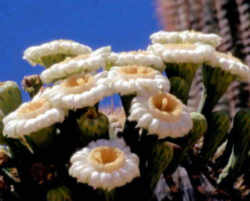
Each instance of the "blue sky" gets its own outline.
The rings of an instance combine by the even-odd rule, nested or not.
[[[160,29],[160,27],[155,10],[155,0],[0,0],[0,81],[9,80],[14,80],[20,85],[23,76],[38,73],[44,69],[41,67],[32,67],[22,59],[23,52],[27,47],[56,39],[71,39],[88,45],[95,49],[101,46],[107,45],[111,45],[114,51],[122,51],[145,48],[150,40],[148,38],[151,33]]]

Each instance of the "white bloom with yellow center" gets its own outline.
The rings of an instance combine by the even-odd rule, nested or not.
[[[128,118],[131,121],[136,121],[138,127],[143,128],[147,130],[149,134],[154,134],[158,135],[158,138],[161,139],[169,136],[174,138],[183,136],[187,134],[192,129],[193,125],[190,114],[187,107],[179,100],[174,96],[168,93],[160,93],[150,97],[142,96],[135,97],[131,103],[130,114]]]
[[[73,110],[89,106],[94,106],[98,102],[105,97],[113,94],[113,90],[109,87],[111,82],[111,80],[107,78],[107,72],[106,71],[93,75],[89,74],[85,74],[75,75],[70,77],[56,85],[44,91],[43,96],[47,97],[55,106],[67,109],[73,109]]]
[[[157,44],[149,45],[148,50],[161,57],[165,63],[190,63],[199,64],[209,60],[213,52],[215,51],[213,47],[209,45],[198,43],[190,44],[192,43],[177,43],[161,44],[155,43]]]
[[[107,47],[100,48],[93,52],[92,53],[84,54],[78,56],[73,58],[65,59],[64,61],[57,63],[53,65],[49,68],[43,71],[40,76],[43,83],[48,83],[76,74],[84,72],[94,72],[98,70],[101,66],[105,66],[106,60],[106,59],[110,53],[111,49],[108,45]]]
[[[112,83],[112,87],[116,94],[117,93],[118,93],[122,95],[137,94],[146,94],[150,93],[150,94],[159,92],[160,91],[166,92],[169,91],[170,85],[169,80],[163,75],[160,72],[149,67],[136,65],[131,65],[129,66],[124,66],[120,67],[116,66],[111,68],[111,69],[108,73],[108,77],[113,80]]]
[[[193,31],[191,31],[185,30],[187,31],[177,32],[173,32],[161,31],[151,34],[150,38],[153,44],[154,43],[163,43],[161,44],[168,43],[196,43],[198,42],[208,44],[214,47],[216,47],[221,43],[222,39],[221,37],[215,34],[209,33],[205,33]]]
[[[20,138],[24,136],[40,130],[44,128],[47,128],[54,124],[59,122],[63,122],[65,117],[65,111],[59,108],[53,107],[50,102],[46,99],[39,96],[35,96],[32,101],[21,104],[18,109],[8,115],[3,119],[4,127],[3,134],[10,138]]]
[[[105,140],[101,139],[94,142],[92,142],[86,147],[75,153],[70,159],[71,165],[69,169],[69,175],[77,179],[78,182],[82,183],[86,183],[94,188],[100,188],[108,191],[113,189],[124,185],[132,181],[136,177],[140,176],[139,164],[139,160],[138,156],[130,152],[130,148],[125,144],[123,139]]]
[[[86,54],[91,52],[91,48],[87,46],[74,41],[68,40],[55,40],[37,46],[33,46],[28,48],[24,51],[23,59],[28,61],[32,66],[39,64],[43,65],[42,58],[47,56],[51,56],[60,54],[71,57],[76,56],[82,54]]]
[[[250,67],[242,62],[242,61],[228,53],[214,52],[211,58],[207,63],[209,65],[213,67],[217,67],[222,69],[223,70],[231,73],[231,74],[239,76],[243,81],[249,81],[250,79]]]
[[[137,50],[139,51],[135,51],[116,53],[112,52],[108,58],[108,64],[113,66],[117,66],[136,65],[149,66],[155,69],[162,71],[164,70],[165,66],[163,62],[159,56],[153,54],[153,53],[149,51]]]

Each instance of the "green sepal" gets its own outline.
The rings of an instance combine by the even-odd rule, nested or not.
[[[238,175],[241,173],[244,163],[247,159],[249,157],[248,154],[250,150],[250,109],[242,109],[236,115],[235,114],[233,127],[231,131],[232,139],[232,144],[233,142],[231,154],[228,162],[226,166],[223,170],[222,172],[219,176],[218,182],[221,186],[225,185],[226,186],[233,186],[233,183]]]
[[[208,124],[208,129],[204,137],[203,146],[200,154],[203,161],[206,162],[214,155],[220,145],[226,140],[227,136],[230,126],[230,118],[227,112],[223,111],[218,111],[211,113],[211,115],[207,118]]]
[[[22,100],[21,93],[16,83],[12,81],[7,81],[3,82],[0,82],[0,110],[2,110],[3,114],[6,115],[14,110],[21,104]]]
[[[168,142],[163,142],[159,141],[155,143],[152,148],[152,152],[148,160],[148,163],[146,171],[146,179],[149,183],[151,190],[154,191],[154,187],[155,189],[157,183],[159,180],[161,175],[168,166],[172,160],[173,158],[173,150],[171,146],[170,146]]]
[[[90,107],[85,113],[81,115],[79,119],[76,120],[81,131],[80,141],[81,140],[83,144],[85,144],[93,140],[98,140],[96,139],[104,138],[108,139],[109,137],[109,120],[107,116],[103,113],[96,111],[96,108],[94,107]]]
[[[49,190],[48,191],[46,196],[46,200],[49,201],[72,201],[72,194],[71,190],[67,187],[63,185],[64,186],[60,186],[52,188]]]
[[[175,95],[177,97],[182,100],[182,102],[186,104],[188,99],[189,92],[189,88],[188,84],[185,80],[180,77],[171,77],[169,80],[171,84],[171,88],[170,93]]]
[[[213,109],[219,100],[226,91],[231,83],[238,77],[217,67],[213,67],[206,65],[204,65],[202,69],[203,77],[204,89],[203,93],[202,98],[203,99],[199,108],[199,112],[200,111],[207,116],[210,112],[211,113]]]

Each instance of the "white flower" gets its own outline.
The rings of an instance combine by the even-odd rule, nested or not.
[[[112,87],[116,94],[117,93],[118,93],[122,95],[137,94],[141,94],[156,93],[160,91],[165,91],[163,92],[169,91],[170,85],[168,79],[158,71],[146,66],[131,65],[129,66],[124,66],[120,67],[116,66],[111,68],[111,69],[108,73],[108,77],[113,80],[113,82],[112,80],[113,85]]]
[[[215,34],[198,32],[194,31],[190,31],[186,30],[187,31],[177,32],[173,32],[161,31],[154,33],[150,36],[152,43],[163,43],[161,44],[168,43],[196,43],[198,42],[208,44],[213,46],[214,47],[218,46],[221,43],[222,39],[221,37]]]
[[[69,169],[69,173],[72,177],[76,178],[78,182],[82,183],[86,183],[91,186],[95,188],[101,188],[105,190],[111,190],[117,187],[123,186],[127,183],[131,182],[134,178],[140,176],[139,165],[139,158],[134,154],[130,152],[130,148],[126,145],[122,139],[104,140],[102,139],[91,143],[86,147],[75,153],[70,159],[71,165]]]
[[[93,106],[102,99],[107,96],[113,94],[113,90],[109,87],[111,80],[107,78],[107,73],[108,72],[104,71],[93,76],[89,74],[85,74],[75,75],[70,77],[58,84],[53,86],[52,88],[49,88],[44,91],[43,96],[47,97],[55,106],[67,109],[73,109],[73,110],[89,106]]]
[[[148,50],[159,56],[163,59],[164,62],[169,63],[190,63],[199,64],[209,60],[211,56],[214,51],[213,47],[209,45],[198,43],[193,44],[189,43],[177,43],[161,44],[155,43],[157,44],[149,45]]]
[[[23,59],[27,60],[32,66],[37,65],[37,64],[44,65],[43,58],[44,57],[60,55],[62,60],[66,57],[73,57],[82,54],[90,53],[91,52],[91,48],[87,46],[74,41],[68,40],[54,40],[37,46],[33,46],[28,48],[24,51]]]
[[[73,58],[65,59],[64,61],[57,63],[53,65],[49,68],[45,70],[41,73],[41,80],[45,83],[49,83],[72,75],[84,72],[94,72],[98,70],[101,66],[105,66],[106,60],[106,58],[109,54],[111,50],[110,47],[102,47],[104,48],[100,48],[93,52],[92,53],[84,54],[78,56]]]
[[[211,58],[207,63],[209,65],[213,67],[217,67],[222,69],[223,70],[231,73],[231,74],[239,76],[243,81],[249,81],[250,79],[250,70],[249,66],[243,63],[237,58],[233,56],[229,53],[214,52]]]
[[[159,139],[165,138],[165,137],[169,136],[174,138],[183,136],[187,134],[192,129],[193,125],[190,114],[189,115],[188,109],[183,103],[174,96],[168,93],[161,93],[150,97],[142,96],[135,97],[131,103],[130,114],[128,118],[131,121],[137,121],[137,126],[143,128],[147,130],[149,134],[154,134],[158,135]]]
[[[24,136],[40,130],[44,128],[50,127],[52,125],[59,122],[63,122],[66,114],[62,109],[56,108],[52,106],[50,102],[46,99],[39,96],[35,96],[32,101],[21,104],[18,109],[11,113],[3,119],[4,127],[3,134],[10,138],[20,138]]]
[[[160,71],[163,71],[165,67],[165,66],[163,62],[159,56],[153,54],[153,53],[149,51],[137,50],[139,51],[135,51],[116,53],[112,52],[108,58],[108,64],[114,66],[119,66],[134,65],[138,65],[147,66],[151,67]]]

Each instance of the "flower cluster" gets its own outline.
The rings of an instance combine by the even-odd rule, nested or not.
[[[54,136],[56,140],[54,146],[61,148],[70,143],[67,153],[72,157],[59,157],[55,159],[51,153],[52,160],[60,160],[59,164],[66,168],[70,176],[80,183],[87,184],[95,189],[102,189],[109,192],[117,188],[131,184],[142,184],[144,180],[154,187],[160,176],[170,162],[173,155],[171,146],[161,143],[171,139],[187,139],[187,144],[191,145],[196,138],[202,134],[195,133],[201,130],[203,135],[206,129],[206,119],[201,114],[191,115],[191,111],[179,97],[183,97],[181,86],[186,87],[186,94],[189,90],[189,85],[198,66],[204,66],[204,83],[208,93],[219,86],[222,82],[213,80],[219,76],[228,76],[226,80],[241,79],[250,80],[250,69],[243,63],[229,54],[217,52],[214,48],[220,43],[221,38],[214,34],[204,34],[191,31],[179,32],[159,32],[151,35],[152,42],[146,50],[142,50],[116,53],[112,51],[110,45],[94,50],[87,46],[73,41],[63,40],[58,40],[25,49],[23,58],[33,65],[38,64],[47,67],[40,75],[41,83],[50,85],[42,87],[32,100],[22,104],[15,110],[3,118],[3,135],[8,139],[20,140],[28,139],[38,146],[46,142],[46,136]],[[108,118],[98,110],[98,104],[105,98],[119,93],[126,115],[125,124],[119,132],[110,133]],[[216,102],[218,95],[216,100],[210,99],[202,103],[200,113],[211,112],[207,104]],[[143,153],[145,149],[152,150],[151,154]],[[212,75],[211,80],[207,79],[208,75]],[[154,159],[146,158],[154,155]],[[203,126],[198,125],[201,120]],[[224,88],[217,92],[223,92]],[[56,151],[61,154],[62,150]],[[164,69],[167,76],[163,74]]]

